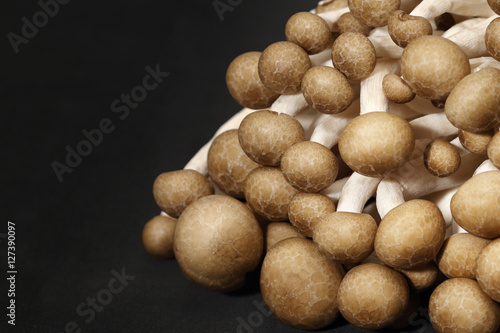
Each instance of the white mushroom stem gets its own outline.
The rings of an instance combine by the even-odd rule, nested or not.
[[[398,73],[400,69],[399,61],[391,59],[379,59],[372,73],[366,78],[361,81],[360,86],[360,114],[362,115],[366,113],[380,111],[387,112],[389,107],[389,101],[385,95],[382,86],[382,82],[385,76],[386,75],[392,73]]]
[[[349,179],[351,177],[344,177],[344,178],[336,180],[334,183],[324,190],[320,193],[327,196],[335,203],[338,202],[341,196],[343,188]]]
[[[411,126],[413,127],[416,139],[434,139],[458,135],[458,129],[450,123],[448,119],[444,113],[438,113],[426,115],[410,121]]]
[[[378,58],[383,58],[400,59],[404,49],[396,45],[389,35],[387,26],[383,26],[385,27],[376,28],[371,31],[368,37],[375,49]]]
[[[184,169],[189,169],[197,171],[204,176],[208,175],[207,160],[208,152],[212,142],[218,135],[228,130],[234,129],[238,128],[242,120],[249,114],[255,111],[254,109],[244,108],[233,116],[220,127],[216,132],[210,141],[203,146],[191,159],[185,166]]]
[[[302,93],[300,92],[295,94],[287,95],[282,95],[278,97],[278,98],[272,105],[269,109],[276,112],[280,113],[284,113],[289,115],[293,117],[308,107],[308,105]]]
[[[445,32],[444,32],[442,36],[459,45],[469,58],[485,56],[489,54],[486,48],[485,41],[485,31],[492,20],[499,16],[493,16],[486,18],[473,18],[456,24]]]
[[[500,69],[500,62],[491,57],[477,57],[479,58],[474,58],[469,60],[471,66],[472,72],[473,73],[477,72],[486,67],[493,67],[499,69]]]
[[[432,104],[430,100],[421,97],[417,95],[413,100],[408,103],[404,104],[407,106],[412,109],[416,112],[418,112],[421,114],[428,114],[441,113],[444,111],[443,110],[436,107]]]
[[[420,16],[430,20],[432,20],[441,15],[447,12],[453,14],[468,16],[487,17],[494,15],[494,13],[491,9],[486,1],[482,0],[445,0],[447,1],[439,0],[424,0],[409,14],[413,16]]]
[[[388,178],[381,181],[377,189],[376,195],[377,199],[377,209],[380,216],[383,219],[388,212],[394,208],[405,202],[403,193],[404,189],[399,182],[390,178]]]
[[[481,173],[492,171],[499,171],[499,169],[488,159],[489,160],[485,160],[474,172],[474,176]]]
[[[350,11],[348,7],[344,7],[336,10],[319,13],[317,15],[325,20],[330,28],[333,29],[338,20],[341,15]]]
[[[454,233],[453,230],[453,223],[454,221],[452,216],[450,203],[453,196],[458,190],[459,186],[433,193],[422,198],[428,200],[434,203],[439,208],[443,215],[446,225],[447,229],[446,238],[450,236]]]
[[[361,213],[367,201],[374,195],[381,180],[381,177],[370,177],[364,176],[358,173],[354,172],[344,186],[342,190],[342,193],[337,206],[337,211],[344,212]]]
[[[331,48],[328,48],[324,50],[317,54],[311,55],[309,57],[311,61],[312,67],[319,66],[326,66],[333,67],[333,64],[331,58]]]

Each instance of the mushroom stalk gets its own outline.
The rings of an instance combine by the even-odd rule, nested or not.
[[[376,192],[377,200],[377,209],[380,216],[383,219],[388,212],[394,208],[405,202],[403,193],[404,189],[399,182],[390,178],[388,178],[381,181],[377,189],[377,194]]]
[[[362,212],[367,201],[375,194],[377,187],[381,181],[381,177],[370,177],[364,176],[356,172],[354,172],[344,186],[342,190],[342,193],[338,203],[337,212],[343,212],[360,213]]]
[[[424,0],[409,14],[413,16],[420,16],[430,20],[432,20],[441,15],[447,12],[453,14],[466,16],[489,17],[495,14],[491,9],[486,1],[480,0],[452,0],[448,1],[436,0]]]
[[[458,129],[451,124],[444,113],[437,113],[435,114],[431,114],[420,117],[411,121],[410,122],[414,130],[416,140],[417,139],[434,139],[451,136],[456,136],[458,133]]]
[[[299,113],[304,110],[308,107],[308,105],[302,93],[300,92],[295,94],[287,95],[281,95],[272,105],[269,109],[276,112],[280,113],[284,113],[294,117]]]
[[[486,67],[493,67],[499,69],[500,69],[500,62],[491,57],[480,57],[476,58],[470,59],[470,63],[472,71],[470,72],[474,73],[477,72]]]
[[[342,190],[345,185],[349,179],[351,177],[344,177],[344,178],[336,180],[334,183],[324,190],[320,193],[327,196],[335,203],[339,201],[342,194]]]
[[[482,173],[492,171],[499,171],[499,169],[488,159],[489,160],[485,160],[474,172],[474,176],[479,174]]]
[[[330,28],[333,29],[333,28],[337,22],[340,16],[350,11],[348,7],[344,7],[336,10],[324,12],[325,13],[318,13],[317,15],[325,20]]]
[[[372,30],[369,35],[368,38],[371,42],[375,48],[376,53],[378,57],[396,59],[402,58],[401,57],[403,49],[394,43],[389,34],[387,26],[383,27],[377,28]]]

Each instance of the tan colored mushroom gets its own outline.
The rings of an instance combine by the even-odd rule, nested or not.
[[[290,17],[286,24],[285,30],[285,34],[288,41],[296,44],[303,48],[308,54],[316,54],[332,46],[333,38],[327,22],[317,15],[309,12],[299,12]]]
[[[428,144],[424,151],[424,165],[431,174],[438,177],[447,177],[455,173],[461,165],[461,157],[459,152],[455,146],[444,140],[437,139]]]
[[[266,230],[265,245],[266,253],[275,245],[281,241],[290,238],[298,237],[299,238],[306,238],[296,230],[290,223],[286,222],[272,222],[267,225]]]
[[[422,266],[412,269],[396,269],[400,272],[407,278],[410,287],[417,291],[422,291],[431,288],[435,283],[439,275],[439,269],[434,261],[430,261],[430,262]]]
[[[174,257],[173,246],[173,237],[176,223],[176,219],[168,216],[159,215],[154,217],[145,224],[142,234],[142,242],[145,249],[150,255],[159,259],[169,259]]]
[[[392,12],[398,10],[401,4],[401,0],[350,0],[348,1],[351,12],[354,16],[366,24],[371,27],[381,27],[387,25],[390,16]]]
[[[339,18],[337,22],[340,34],[348,32],[353,32],[362,33],[363,35],[368,36],[370,32],[371,28],[363,22],[358,19],[350,12],[342,14]]]
[[[296,228],[298,232],[307,237],[313,237],[313,230],[316,223],[317,219],[327,214],[335,212],[336,207],[332,200],[325,195],[317,193],[297,193],[293,198],[289,206],[288,216],[291,224]]]
[[[354,32],[346,32],[338,37],[333,44],[332,49],[332,59],[334,67],[344,74],[349,80],[360,80],[367,77],[374,69],[376,64],[376,54],[374,46],[366,36],[360,33]]]
[[[416,95],[408,85],[403,81],[401,77],[395,74],[391,73],[384,76],[382,84],[383,90],[385,95],[391,102],[401,104],[407,103],[413,100]]]
[[[489,24],[486,30],[485,35],[485,41],[486,47],[491,56],[500,62],[500,18],[496,18]]]
[[[388,31],[391,38],[397,45],[404,48],[413,40],[419,37],[427,35],[432,35],[433,31],[431,24],[426,18],[409,15],[400,10],[395,10],[390,16],[388,22]]]
[[[489,143],[487,147],[487,153],[488,157],[493,164],[499,169],[500,169],[500,132],[497,132],[493,137]]]
[[[500,278],[499,280],[500,272],[500,239],[497,239],[483,248],[477,259],[476,272],[476,277],[479,284],[483,291],[491,297],[495,302],[500,302]]]
[[[469,151],[475,154],[482,155],[487,154],[487,149],[488,145],[492,138],[495,130],[491,129],[485,132],[481,132],[477,133],[460,130],[458,132],[460,142],[463,146],[465,148]]]

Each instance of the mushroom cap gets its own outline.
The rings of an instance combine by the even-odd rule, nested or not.
[[[492,67],[487,67],[465,77],[454,87],[445,103],[445,113],[449,121],[456,127],[463,130],[473,132],[484,132],[491,129],[499,124],[500,120],[500,70]]]
[[[230,64],[226,73],[226,84],[231,95],[241,106],[256,109],[261,109],[269,107],[279,96],[279,94],[272,91],[263,84],[259,76],[258,67],[259,60],[262,53],[260,52],[247,52],[235,58]]]
[[[348,32],[356,32],[361,33],[366,36],[368,36],[370,32],[371,28],[362,21],[356,18],[351,12],[343,13],[339,18],[337,22],[340,34]]]
[[[486,47],[491,56],[498,61],[500,61],[500,18],[496,18],[489,24],[486,30],[485,35],[485,41]]]
[[[338,145],[340,154],[342,158],[351,169],[365,176],[383,176],[396,170],[402,166],[409,158],[414,149],[415,141],[413,129],[409,123],[404,119],[396,115],[384,112],[371,112],[357,117],[348,124],[341,134]]]
[[[377,224],[371,215],[346,212],[334,212],[323,216],[317,220],[313,229],[313,240],[316,245],[322,254],[329,259],[344,264],[352,264],[361,262],[365,259],[373,252],[375,236],[377,232]]]
[[[453,278],[442,283],[435,289],[431,295],[429,303],[429,314],[432,325],[438,333],[453,332],[470,332],[495,333],[500,324],[500,306],[494,302],[482,291],[477,282],[471,279],[463,278]]]
[[[294,43],[286,41],[273,43],[263,51],[258,64],[259,76],[266,87],[278,94],[292,94],[300,91],[302,78],[306,72],[311,66],[311,61],[306,51],[302,48]]]
[[[349,0],[348,2],[351,13],[357,18],[366,24],[371,27],[381,27],[387,25],[390,16],[393,11],[398,10],[401,4],[401,0]]]
[[[493,241],[483,248],[477,259],[476,276],[478,282],[482,290],[497,302],[500,302],[500,239]]]
[[[305,132],[300,122],[293,117],[289,115],[268,110],[261,110],[248,114],[242,121],[238,130],[239,142],[244,152],[254,161],[262,165],[275,166],[279,166],[282,155],[289,147],[295,143],[305,140]]]
[[[394,42],[397,45],[404,48],[413,40],[424,35],[432,35],[433,31],[432,27],[429,21],[422,17],[409,15],[401,10],[395,10],[390,16],[388,20],[388,31],[391,38]]]
[[[384,93],[388,100],[394,103],[402,104],[407,103],[411,101],[415,98],[416,94],[412,90],[401,77],[392,73],[390,73],[385,75],[382,82],[382,86]]]
[[[212,143],[209,150],[207,159],[208,173],[215,184],[224,192],[231,196],[239,198],[244,198],[244,192],[245,180],[249,173],[260,165],[249,158],[247,154],[243,151],[239,142],[237,129],[233,129],[222,133],[215,138]]]
[[[270,222],[266,228],[265,243],[266,253],[275,245],[281,241],[290,238],[298,237],[299,238],[306,238],[296,230],[290,223],[286,222]]]
[[[335,212],[336,207],[332,200],[325,195],[317,193],[302,193],[302,192],[295,195],[289,205],[288,216],[291,224],[303,235],[310,238],[314,235],[312,230],[318,219],[324,215]]]
[[[309,106],[321,113],[330,114],[336,114],[344,111],[350,106],[354,99],[354,91],[345,76],[338,70],[334,68],[325,66],[315,66],[307,71],[302,81],[302,92]]]
[[[446,240],[437,256],[436,261],[442,273],[449,278],[469,278],[474,279],[477,259],[483,248],[489,244],[490,240],[486,239],[466,233],[461,233],[459,234],[455,234]]]
[[[303,141],[294,144],[288,148],[282,156],[281,163],[281,169],[285,178],[292,186],[301,191],[312,193],[318,192],[330,186],[335,180],[337,176],[339,168],[339,164],[337,158],[331,150],[319,143],[311,141]]]
[[[297,328],[311,330],[323,328],[330,324],[338,317],[337,294],[344,272],[340,264],[331,262],[322,256],[311,241],[303,238],[290,238],[280,242],[270,249],[266,255],[262,265],[260,280],[260,286],[263,299],[273,314],[287,325]]]
[[[288,218],[288,213],[289,205],[294,196],[298,191],[287,182],[279,168],[271,167],[259,167],[251,172],[247,178],[245,186],[245,197],[247,202],[251,209],[261,216],[270,221],[286,221]]]
[[[461,162],[461,157],[456,147],[444,140],[436,139],[429,143],[424,150],[424,165],[431,174],[438,177],[446,177],[452,175],[459,169]]]
[[[423,36],[414,40],[406,46],[401,57],[401,70],[403,78],[416,94],[424,98],[432,100],[445,100],[458,82],[464,77],[470,73],[470,66],[468,58],[464,51],[455,43],[445,38],[437,36]]]
[[[426,264],[434,259],[439,251],[444,241],[446,229],[446,225],[442,214],[439,208],[433,203],[426,200],[416,199],[404,203],[389,211],[380,223],[375,239],[374,247],[378,258],[388,265],[400,269],[412,269]]]
[[[388,267],[373,263],[367,263],[355,267],[348,271],[341,283],[338,294],[338,299],[339,309],[343,317],[352,324],[358,327],[371,330],[383,328],[388,326],[404,312],[409,303],[410,296],[408,284],[402,274]]]
[[[286,24],[285,33],[287,41],[294,43],[302,47],[308,54],[316,54],[330,47],[333,41],[333,37],[327,22],[318,15],[308,12],[299,12],[290,17]]]
[[[334,67],[344,74],[349,80],[361,80],[369,76],[374,70],[376,63],[376,52],[374,47],[370,40],[366,36],[361,33],[353,32],[347,32],[340,35],[335,41],[332,46],[332,59]]]
[[[263,251],[263,236],[262,231],[254,215],[246,205],[231,197],[222,195],[212,195],[199,199],[187,208],[178,219],[174,235],[174,250],[175,256],[183,273],[188,279],[205,288],[216,291],[224,292],[234,290],[242,286],[245,282],[245,274],[256,269],[261,259]]]
[[[487,147],[487,153],[488,157],[493,164],[500,170],[500,132],[497,132],[492,138]]]
[[[156,179],[153,185],[153,194],[156,202],[160,209],[173,217],[177,217],[193,202],[199,198],[205,196],[210,195],[214,193],[214,188],[208,179],[196,171],[187,169],[188,170],[181,170],[168,172],[160,174]]]
[[[159,215],[154,217],[145,224],[142,234],[142,242],[145,249],[150,255],[159,259],[169,259],[174,257],[173,246],[173,236],[176,223],[176,219],[166,216]]]
[[[480,237],[491,239],[500,237],[500,171],[488,171],[474,176],[461,185],[458,191],[452,198],[450,206],[453,217],[458,225],[470,233]]]
[[[488,3],[491,8],[496,14],[500,15],[500,0],[487,0]]]
[[[488,145],[492,138],[494,134],[494,130],[490,129],[489,131],[476,133],[460,130],[458,132],[458,136],[461,143],[464,148],[471,152],[475,154],[482,155],[487,154],[487,149]]]
[[[432,287],[436,281],[439,275],[439,271],[438,267],[434,261],[430,261],[430,262],[420,267],[412,269],[396,269],[400,272],[407,278],[410,287],[417,291],[422,291]]]

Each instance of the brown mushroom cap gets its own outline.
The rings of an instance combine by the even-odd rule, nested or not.
[[[348,4],[347,0],[327,0],[329,1],[324,1],[319,3],[315,11],[317,14],[335,10],[342,8],[344,8],[348,6]]]
[[[492,239],[500,237],[500,171],[490,171],[475,175],[463,184],[452,198],[450,207],[454,219],[465,230],[477,236]]]
[[[370,32],[371,28],[363,22],[355,17],[351,12],[343,13],[339,18],[337,22],[340,34],[347,32],[356,32],[364,34],[362,35],[368,36]]]
[[[461,162],[461,157],[456,147],[444,140],[436,139],[429,143],[424,150],[424,165],[431,174],[438,177],[447,177],[455,173],[459,169]]]
[[[238,131],[239,141],[244,152],[254,161],[262,165],[279,166],[282,154],[293,144],[305,140],[305,132],[300,122],[293,117],[289,115],[268,110],[260,110],[252,113],[245,117],[241,123]]]
[[[258,66],[259,76],[266,87],[278,94],[292,94],[300,91],[301,83],[303,77],[306,72],[311,66],[311,61],[306,51],[299,46],[291,42],[284,41],[272,44],[265,49],[260,58]]]
[[[312,237],[313,233],[312,230],[318,219],[324,215],[335,212],[336,207],[332,200],[325,195],[317,193],[297,193],[293,198],[289,206],[288,216],[291,224],[303,235],[307,237]]]
[[[472,132],[484,132],[497,126],[500,121],[500,70],[492,67],[487,67],[465,77],[454,87],[446,101],[445,108],[445,113],[449,121],[455,126],[460,129]]]
[[[174,253],[184,275],[190,280],[207,289],[224,292],[237,289],[245,283],[245,277],[246,273],[254,270],[259,264],[263,251],[263,238],[262,231],[254,215],[246,205],[231,197],[220,195],[213,195],[201,198],[188,207],[179,217],[174,234]]]
[[[388,31],[391,38],[394,42],[397,45],[404,48],[413,40],[424,35],[432,35],[433,31],[432,27],[429,21],[423,17],[408,15],[404,11],[396,10],[390,16],[388,22]]]
[[[208,179],[195,170],[179,170],[160,174],[156,179],[153,185],[153,194],[156,202],[160,209],[173,217],[177,217],[183,212],[186,207],[199,198],[205,196],[210,195],[214,193],[214,188]]]
[[[371,27],[381,27],[387,25],[389,17],[393,11],[398,10],[401,4],[400,0],[349,0],[348,2],[350,10],[354,16],[366,24]]]
[[[410,296],[408,284],[402,274],[392,269],[382,265],[371,263],[367,263],[352,268],[345,276],[340,285],[338,296],[339,309],[344,318],[352,324],[358,327],[371,330],[383,328],[388,326],[404,312],[408,305]]]
[[[357,117],[349,123],[341,134],[338,145],[341,157],[351,169],[365,176],[380,176],[385,175],[396,170],[406,162],[413,151],[415,143],[415,139],[413,129],[409,123],[404,119],[398,116],[384,112],[371,112]]]
[[[491,8],[496,14],[500,15],[500,0],[487,0],[488,3]]]
[[[471,152],[475,154],[482,155],[486,154],[488,145],[492,138],[494,134],[494,130],[492,129],[485,132],[475,133],[462,130],[458,130],[458,136],[460,141],[464,148]]]
[[[416,199],[404,203],[389,211],[379,224],[374,246],[378,258],[388,265],[400,269],[412,269],[426,264],[435,258],[441,247],[444,241],[446,229],[446,225],[442,214],[439,208],[433,203],[426,200]]]
[[[258,65],[261,54],[261,52],[249,52],[241,55],[234,59],[230,64],[226,73],[226,84],[231,95],[241,106],[256,109],[268,108],[279,96],[279,94],[272,91],[263,84],[259,76]]]
[[[222,133],[215,138],[210,147],[207,160],[208,172],[214,183],[223,191],[229,195],[239,198],[244,198],[244,188],[246,178],[251,171],[260,165],[250,159],[241,148],[238,137],[238,130],[234,129]]]
[[[400,104],[407,103],[414,99],[416,95],[412,90],[406,83],[402,78],[395,74],[391,73],[384,76],[382,84],[383,90],[385,95],[391,102]]]
[[[495,333],[500,325],[500,306],[494,302],[482,291],[477,282],[471,279],[463,278],[453,278],[442,283],[432,292],[429,303],[429,314],[432,325],[438,333],[453,332],[470,332]]]
[[[268,251],[275,245],[281,241],[290,238],[298,237],[299,238],[306,238],[296,230],[290,223],[286,222],[272,222],[267,225],[266,230],[265,244],[266,252]]]
[[[249,206],[258,214],[270,221],[286,221],[288,218],[288,213],[289,205],[294,196],[298,191],[287,182],[279,168],[269,167],[261,167],[252,171],[247,178],[245,188],[245,197]]]
[[[307,71],[302,81],[302,92],[309,106],[322,113],[329,114],[336,114],[344,111],[350,106],[354,99],[354,91],[345,76],[338,70],[334,68],[325,66],[315,66]]]
[[[497,239],[485,247],[478,256],[476,270],[476,278],[482,290],[497,302],[500,302],[500,239]]]
[[[301,191],[312,193],[318,192],[330,186],[335,180],[337,176],[339,168],[339,164],[337,158],[331,150],[321,144],[311,141],[303,141],[294,144],[288,148],[282,156],[281,163],[281,169],[285,178],[292,186]]]
[[[375,236],[377,232],[377,224],[371,215],[345,212],[334,212],[318,218],[313,229],[313,240],[322,254],[329,259],[344,264],[351,264],[358,263],[367,258],[373,252]]]
[[[374,70],[376,63],[376,52],[374,47],[370,40],[363,34],[355,32],[346,32],[338,37],[333,44],[332,49],[332,59],[334,67],[344,74],[349,80],[360,80],[369,76]]]
[[[286,24],[285,33],[287,40],[300,46],[309,54],[316,54],[330,47],[333,41],[333,37],[326,21],[317,15],[309,12],[299,12],[290,17]]]
[[[416,94],[424,98],[432,100],[445,100],[458,82],[464,77],[470,73],[470,66],[468,58],[464,51],[456,44],[446,38],[435,36],[422,36],[412,41],[404,50],[401,59],[401,70],[403,78]]]
[[[261,269],[260,284],[263,299],[269,308],[276,317],[288,325],[296,328],[312,330],[322,328],[330,324],[338,317],[337,292],[344,273],[341,265],[331,262],[322,256],[310,240],[298,238],[290,238],[277,243],[266,255]]]
[[[489,244],[490,240],[475,236],[471,234],[463,233],[461,234],[455,234],[446,240],[436,258],[439,268],[444,275],[449,278],[475,278],[475,271],[477,259],[483,248]]]
[[[430,261],[430,262],[420,267],[412,269],[396,269],[401,273],[406,276],[410,287],[417,291],[422,291],[432,287],[436,281],[439,275],[439,269],[434,261]]]
[[[488,157],[493,164],[500,170],[500,132],[497,132],[492,138],[488,145],[487,149],[487,153]]]
[[[173,236],[176,223],[176,219],[165,216],[159,215],[154,217],[145,224],[142,234],[142,242],[145,249],[150,255],[159,259],[169,259],[174,257],[173,246]]]
[[[496,18],[489,24],[486,30],[485,35],[485,41],[486,47],[491,56],[498,61],[500,61],[500,18]]]

